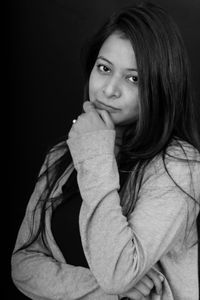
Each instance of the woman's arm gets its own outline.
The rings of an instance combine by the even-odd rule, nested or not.
[[[85,268],[68,265],[57,246],[52,236],[50,224],[50,209],[47,210],[46,224],[47,234],[47,241],[49,245],[49,251],[45,248],[41,240],[37,239],[33,244],[25,249],[17,251],[30,237],[33,213],[37,203],[45,187],[45,179],[41,179],[37,184],[28,204],[25,216],[20,228],[17,238],[15,248],[13,252],[11,263],[12,271],[12,278],[14,283],[20,291],[32,299],[38,300],[45,299],[51,300],[55,299],[66,300],[85,299],[89,300],[100,299],[116,300],[119,297],[112,295],[107,295],[99,286],[96,280],[90,270]],[[40,218],[40,210],[38,206],[35,212],[35,214],[33,233],[37,230]],[[41,173],[46,169],[45,164],[44,163]],[[50,162],[55,161],[51,159]]]
[[[106,295],[104,291],[100,288],[90,270],[79,267],[74,267],[62,262],[57,261],[53,257],[49,257],[40,252],[34,253],[26,251],[21,251],[12,257],[12,277],[15,284],[20,291],[32,299],[38,300],[45,299],[51,300],[55,299],[70,300],[81,299],[105,299],[114,300],[118,297]]]
[[[32,299],[60,299],[64,300],[77,299],[91,299],[114,300],[118,299],[118,296],[106,294],[99,286],[96,280],[89,269],[68,265],[57,246],[54,240],[48,223],[47,225],[48,239],[51,251],[47,250],[39,239],[27,248],[16,252],[27,240],[30,234],[30,228],[32,217],[32,212],[36,202],[43,189],[43,181],[37,184],[29,202],[24,219],[21,225],[12,257],[12,277],[15,284],[20,291]],[[157,292],[161,287],[161,281],[153,270],[149,274],[149,278],[146,276],[140,280],[136,287],[127,292],[126,295],[130,299],[138,300],[143,299],[144,295],[149,295],[155,285]],[[37,227],[37,222],[39,219],[39,215],[36,210],[35,221],[35,230]],[[50,216],[48,216],[47,221],[50,220]]]
[[[119,297],[112,295],[107,295],[99,286],[89,269],[71,266],[63,262],[58,261],[52,257],[46,255],[39,251],[34,253],[24,250],[12,256],[12,278],[17,288],[24,294],[32,299],[38,300],[45,299],[52,300],[56,299],[67,300],[84,299],[91,300],[95,299],[108,300],[115,300]]]
[[[80,216],[80,228],[82,239],[83,248],[91,270],[97,279],[101,287],[108,293],[122,293],[127,291],[137,283],[167,251],[171,249],[176,241],[184,238],[189,206],[194,203],[176,186],[165,171],[163,165],[158,163],[158,169],[152,167],[141,189],[140,194],[136,207],[128,220],[123,216],[118,193],[119,185],[119,176],[113,149],[114,139],[114,134],[113,130],[98,130],[100,131],[86,133],[78,137],[70,138],[68,142],[75,166],[78,172],[78,181],[83,201]],[[174,179],[186,192],[191,193],[188,189],[191,179],[187,164],[173,159],[168,165]]]

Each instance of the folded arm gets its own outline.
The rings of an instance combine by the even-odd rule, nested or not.
[[[26,209],[26,213],[18,234],[15,248],[13,252],[11,264],[12,278],[14,283],[19,290],[31,299],[40,300],[55,300],[53,299],[68,300],[82,299],[92,300],[96,299],[103,300],[114,300],[119,299],[114,295],[107,295],[100,287],[90,270],[82,267],[77,267],[67,264],[56,244],[53,238],[50,227],[50,209],[47,210],[46,222],[47,230],[47,241],[49,245],[49,249],[45,248],[42,242],[39,238],[32,244],[25,249],[17,251],[30,237],[32,221],[33,211],[40,196],[45,186],[45,180],[41,180],[37,184]],[[35,213],[34,226],[33,231],[35,232],[38,228],[40,217],[40,211],[39,206]],[[44,170],[45,166],[41,169]]]
[[[85,134],[77,138],[72,138],[67,141],[72,155],[75,166],[78,172],[78,182],[83,201],[80,216],[80,229],[84,251],[91,270],[97,279],[101,287],[108,293],[116,293],[120,294],[125,292],[138,283],[138,282],[160,259],[164,255],[169,251],[178,240],[184,239],[188,209],[187,195],[182,192],[174,183],[165,171],[160,161],[157,168],[153,165],[142,186],[137,204],[129,219],[123,216],[120,204],[120,200],[118,192],[119,186],[119,176],[113,149],[115,135],[113,130],[101,131]],[[168,167],[172,172],[175,179],[187,192],[190,178],[188,169],[184,163],[175,161],[169,163]]]

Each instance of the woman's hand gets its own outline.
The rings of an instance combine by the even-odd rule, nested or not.
[[[72,126],[69,132],[69,138],[76,137],[89,132],[108,129],[114,129],[114,124],[108,112],[104,110],[95,109],[95,108],[91,102],[87,101],[83,103],[83,109],[85,113],[81,114],[76,121]]]
[[[148,296],[152,291],[153,287],[155,289],[155,293],[158,295],[160,295],[162,291],[162,283],[164,279],[163,277],[159,276],[155,270],[151,269],[132,289],[124,295],[119,298],[122,299],[141,300]]]

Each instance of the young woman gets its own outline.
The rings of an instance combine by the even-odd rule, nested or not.
[[[86,78],[86,90],[82,114],[74,121],[65,141],[55,146],[47,155],[19,232],[12,258],[12,277],[15,284],[24,294],[33,299],[114,299],[155,299],[198,300],[198,268],[197,264],[198,242],[196,221],[199,211],[200,189],[200,144],[194,112],[193,100],[190,83],[189,66],[183,42],[177,27],[168,15],[160,8],[150,4],[144,4],[123,9],[112,15],[95,36],[89,46],[85,64]]]

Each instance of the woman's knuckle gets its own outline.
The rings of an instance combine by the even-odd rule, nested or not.
[[[149,295],[151,290],[147,288],[148,289],[144,289],[143,292],[144,297],[145,296],[148,296]]]

